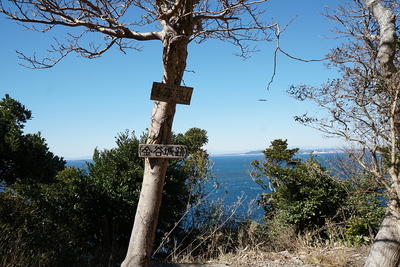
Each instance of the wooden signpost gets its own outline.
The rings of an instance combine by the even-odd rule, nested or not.
[[[193,89],[192,87],[186,87],[161,83],[153,82],[150,99],[152,100],[168,102],[175,102],[178,104],[183,104],[190,105]]]
[[[153,82],[150,99],[152,100],[168,102],[174,102],[178,104],[183,104],[190,105],[193,89],[192,87],[186,87],[161,83]],[[176,158],[180,159],[188,157],[188,152],[187,147],[183,145],[149,144],[139,144],[139,157],[150,158]]]
[[[173,145],[151,144],[139,144],[139,157],[154,158],[186,158],[188,155],[188,151],[186,146],[182,145]]]

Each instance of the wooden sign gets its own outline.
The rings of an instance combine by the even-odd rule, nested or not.
[[[182,145],[173,145],[151,144],[139,144],[139,157],[154,158],[186,158],[188,155],[188,151],[186,146]]]
[[[175,102],[178,104],[183,104],[190,105],[193,89],[192,87],[186,87],[161,83],[153,82],[150,99],[153,100],[168,102]]]

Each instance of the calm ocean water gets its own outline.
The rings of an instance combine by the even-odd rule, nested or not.
[[[257,206],[256,202],[259,197],[264,191],[259,185],[255,183],[247,173],[251,168],[250,163],[255,160],[261,160],[265,158],[264,155],[236,155],[232,156],[212,156],[211,158],[214,163],[214,173],[216,182],[220,184],[218,188],[210,197],[216,199],[220,198],[224,199],[223,203],[227,206],[234,206],[235,203],[242,202],[239,206],[235,214],[238,215],[250,215],[254,218],[260,218],[263,214],[263,209]],[[295,157],[304,160],[308,158],[310,154],[300,154]],[[213,190],[213,185],[209,184],[207,187],[208,191]],[[321,160],[326,156],[318,156]]]
[[[263,155],[235,155],[233,156],[211,156],[214,166],[213,170],[215,179],[206,185],[207,192],[211,192],[209,199],[215,201],[219,199],[223,199],[223,202],[227,207],[232,206],[240,200],[241,204],[238,207],[235,213],[237,215],[247,215],[250,210],[254,218],[261,217],[263,213],[262,209],[257,207],[256,203],[254,203],[263,192],[262,188],[251,179],[247,172],[250,168],[250,161],[263,159]],[[67,164],[75,167],[80,167],[85,166],[85,160],[74,160],[72,161],[67,161]],[[309,157],[308,153],[295,156],[304,159]],[[327,156],[323,155],[316,158],[322,160],[322,159]],[[220,184],[216,189],[215,183]]]
[[[263,213],[262,209],[258,207],[254,202],[263,192],[262,188],[251,179],[247,172],[250,168],[250,162],[254,160],[259,160],[263,158],[262,155],[237,155],[233,156],[212,156],[211,158],[214,163],[214,167],[213,169],[215,180],[219,185],[210,197],[213,201],[219,198],[223,199],[223,203],[228,207],[230,206],[233,208],[237,203],[241,203],[237,208],[235,215],[248,215],[250,211],[255,217],[260,217]],[[208,192],[214,189],[213,184],[208,184],[207,188]]]

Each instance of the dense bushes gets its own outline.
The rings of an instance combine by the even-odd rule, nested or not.
[[[11,232],[21,233],[18,239],[14,237],[14,241],[24,245],[28,249],[43,257],[28,254],[29,266],[117,266],[124,258],[130,236],[143,175],[143,159],[137,156],[139,141],[133,134],[126,132],[117,136],[117,148],[103,151],[95,150],[92,163],[88,163],[87,170],[68,167],[57,175],[54,182],[50,184],[37,183],[34,195],[28,193],[25,184],[13,190],[7,190],[1,194],[0,205],[11,209],[0,209],[1,225]],[[188,205],[202,194],[199,177],[207,177],[208,167],[208,155],[200,148],[207,140],[206,131],[194,128],[181,135],[175,136],[181,144],[191,140],[189,148],[191,154],[187,160],[174,160],[168,167],[163,195],[163,204],[160,211],[156,246],[160,243],[166,233],[178,240],[181,230],[178,226],[173,233],[169,233],[185,212]],[[203,135],[202,139],[193,141],[190,135]],[[16,246],[15,242],[10,242],[9,246]]]
[[[252,177],[265,191],[258,202],[265,210],[266,227],[269,234],[277,234],[283,229],[289,226],[294,226],[299,233],[313,232],[318,234],[320,238],[335,238],[351,244],[368,241],[377,231],[384,212],[381,196],[382,189],[372,180],[370,175],[357,173],[353,173],[352,179],[344,179],[334,178],[325,167],[320,164],[314,155],[310,155],[309,160],[303,161],[293,158],[298,149],[287,149],[287,141],[278,139],[272,142],[270,147],[263,151],[265,158],[265,162],[252,161],[253,171],[250,173]]]
[[[383,216],[382,189],[369,174],[356,172],[352,173],[345,179],[334,178],[317,160],[312,154],[306,162],[294,158],[299,149],[287,149],[287,141],[275,140],[264,152],[265,160],[252,162],[251,176],[265,191],[258,202],[265,210],[264,222],[260,223],[234,215],[235,203],[229,210],[218,201],[212,202],[205,199],[204,182],[211,176],[211,164],[209,156],[202,146],[208,142],[207,131],[192,127],[186,133],[173,135],[173,143],[187,145],[190,155],[187,159],[170,160],[166,176],[155,247],[157,259],[180,260],[207,260],[247,248],[286,250],[297,246],[293,239],[300,235],[326,241],[334,240],[350,245],[368,242],[375,233]],[[0,174],[2,190],[0,194],[0,266],[117,266],[124,258],[131,231],[143,176],[143,159],[138,157],[138,145],[146,140],[145,134],[138,138],[133,133],[123,132],[116,137],[116,148],[102,151],[95,148],[93,159],[84,169],[70,167],[64,168],[65,161],[49,152],[44,139],[38,134],[24,135],[22,131],[24,125],[31,116],[30,112],[18,102],[6,96],[0,103],[0,143],[2,150],[0,156]],[[262,245],[269,244],[269,249]]]
[[[50,152],[44,138],[42,138],[40,133],[30,134],[24,134],[23,130],[26,122],[31,119],[31,112],[23,105],[6,94],[4,98],[0,101],[0,186],[5,186],[10,187],[15,183],[29,183],[34,184],[38,182],[51,182],[57,173],[64,168],[65,161],[57,156]]]
[[[1,233],[0,248],[0,266],[117,266],[124,258],[130,236],[143,176],[143,159],[138,157],[138,144],[145,141],[146,135],[139,139],[127,132],[119,134],[116,139],[117,148],[102,151],[95,149],[92,162],[87,164],[87,169],[79,169],[72,167],[64,168],[65,162],[50,152],[40,135],[23,135],[22,128],[31,117],[30,112],[18,102],[6,96],[0,104],[0,143],[2,150],[0,156],[0,176],[3,189],[0,193],[0,229]],[[196,128],[191,128],[186,133],[173,135],[173,142],[180,144],[187,145],[190,156],[186,159],[170,160],[163,193],[163,204],[161,208],[156,241],[157,246],[166,234],[179,241],[183,230],[179,227],[175,227],[175,223],[183,216],[187,208],[203,195],[202,179],[208,178],[210,165],[208,155],[202,148],[208,140],[206,131]],[[163,252],[168,250],[168,244],[164,244]]]

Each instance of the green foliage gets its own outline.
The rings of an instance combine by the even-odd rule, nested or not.
[[[10,186],[14,183],[18,181],[23,183],[50,182],[58,172],[64,168],[65,162],[63,159],[53,155],[48,148],[44,138],[42,138],[40,133],[23,135],[24,124],[31,119],[31,111],[17,101],[6,95],[0,102],[0,183],[6,186]]]
[[[22,184],[15,185],[14,190],[8,189],[0,194],[0,225],[5,233],[13,237],[7,245],[3,244],[2,250],[3,260],[3,266],[84,266],[87,248],[90,244],[88,240],[84,241],[84,230],[90,215],[83,212],[82,207],[87,199],[87,195],[82,185],[85,180],[85,173],[81,170],[69,167],[59,173],[54,183],[48,184],[37,184],[34,196],[25,193],[30,191],[29,186]],[[7,253],[8,248],[18,246],[20,255],[17,262],[13,262],[12,254]]]
[[[0,184],[1,188],[0,195],[0,223],[1,239],[0,254],[2,255],[0,263],[3,266],[11,266],[15,264],[19,266],[45,266],[54,259],[54,254],[44,253],[50,249],[55,252],[60,247],[45,241],[53,237],[53,231],[57,227],[49,218],[53,210],[49,209],[49,205],[44,205],[42,189],[57,181],[56,174],[64,169],[65,161],[61,158],[55,156],[50,151],[40,133],[30,134],[24,134],[23,130],[26,122],[32,118],[31,111],[7,94],[0,102]]]
[[[370,240],[368,230],[369,224],[367,219],[365,218],[352,218],[347,222],[344,233],[347,241],[349,245],[359,244],[369,242]]]
[[[335,216],[337,210],[345,193],[343,189],[339,187],[322,166],[311,156],[307,161],[299,163],[291,167],[278,167],[274,172],[275,178],[271,181],[274,191],[270,193],[263,194],[261,201],[266,204],[264,207],[266,214],[266,219],[271,220],[276,216],[283,225],[296,225],[299,231],[321,228],[324,225],[326,220]]]
[[[271,146],[263,151],[262,152],[265,156],[265,161],[263,162],[256,160],[251,163],[255,171],[252,172],[251,175],[255,181],[257,183],[267,192],[272,185],[272,181],[276,179],[279,174],[282,170],[282,166],[292,166],[298,162],[298,160],[292,158],[299,149],[298,148],[292,149],[287,149],[287,140],[277,139],[271,142]],[[264,184],[264,181],[259,177],[269,177],[268,184]]]
[[[261,152],[265,155],[266,159],[266,164],[269,165],[280,165],[284,162],[288,166],[293,160],[294,155],[298,152],[299,148],[291,149],[287,149],[288,145],[287,140],[277,139],[271,142],[271,146],[263,151]]]
[[[0,194],[0,228],[8,239],[14,241],[0,247],[0,254],[18,246],[25,254],[19,257],[20,266],[117,266],[124,258],[131,232],[142,182],[144,159],[138,157],[138,146],[146,137],[137,138],[127,131],[116,136],[116,148],[101,151],[95,148],[92,163],[87,163],[87,170],[69,167],[59,172],[52,183],[37,183],[33,192],[27,184],[15,183],[12,189],[8,189]],[[174,135],[173,141],[188,145],[190,156],[186,159],[171,160],[167,171],[157,233],[157,243],[161,242],[163,236],[175,226],[175,222],[185,213],[187,205],[202,195],[201,179],[207,178],[209,170],[208,154],[200,148],[208,141],[206,131],[194,128],[183,134]],[[7,254],[0,266],[13,266],[12,262],[15,256]],[[178,227],[169,235],[179,239],[183,229]]]
[[[345,181],[347,183],[349,190],[345,203],[343,204],[342,211],[343,220],[345,223],[344,235],[348,244],[351,245],[367,242],[369,242],[379,229],[380,224],[384,216],[386,208],[382,204],[384,201],[384,191],[382,185],[378,184],[375,178],[371,175],[363,175],[354,179]]]
[[[314,231],[323,228],[329,223],[344,226],[343,232],[349,244],[353,244],[367,241],[378,229],[380,221],[383,217],[384,209],[381,205],[379,194],[383,189],[377,185],[371,177],[362,175],[357,179],[342,180],[334,178],[330,175],[328,170],[319,163],[314,155],[310,155],[309,159],[302,162],[293,158],[298,149],[287,149],[287,141],[275,140],[264,152],[266,159],[263,163],[256,161],[251,162],[254,170],[251,174],[254,180],[264,188],[265,192],[260,198],[259,203],[265,209],[265,217],[270,233],[275,234],[287,226],[294,226],[300,232]],[[267,178],[267,183],[264,183],[263,178]]]

